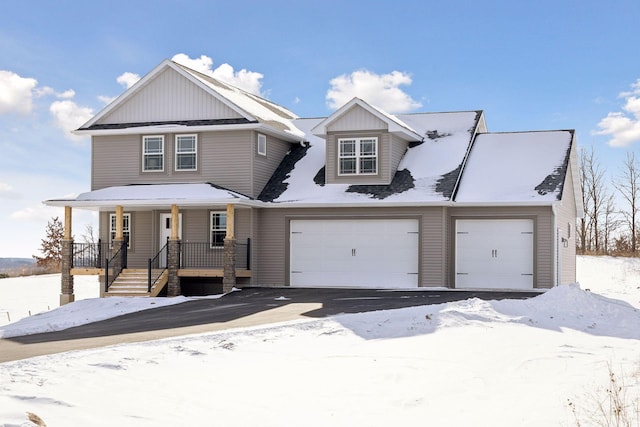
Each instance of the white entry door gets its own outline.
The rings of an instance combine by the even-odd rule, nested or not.
[[[160,213],[160,237],[158,250],[162,248],[166,244],[168,240],[171,236],[171,213]],[[178,235],[179,239],[182,239],[182,215],[180,212],[179,216]],[[161,256],[160,263],[160,267],[165,269],[166,265],[166,258]]]
[[[292,220],[290,224],[290,286],[366,287],[375,288],[406,288],[418,286],[418,249],[419,233],[417,220],[401,219],[397,220]]]
[[[456,288],[517,289],[533,289],[533,240],[534,234],[533,219],[506,219],[502,220],[456,220]]]

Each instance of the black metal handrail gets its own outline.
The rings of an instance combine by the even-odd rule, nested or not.
[[[78,268],[102,268],[104,255],[108,253],[108,243],[104,243],[99,239],[97,243],[73,243],[72,251],[73,267]]]
[[[105,258],[105,292],[108,292],[109,287],[111,286],[123,269],[126,269],[127,265],[127,249],[128,243],[125,238],[121,246],[115,254],[110,258]]]
[[[153,287],[162,275],[168,266],[168,243],[166,243],[158,252],[153,258],[149,258],[148,263],[148,292],[151,292],[152,287]],[[164,267],[161,266],[160,261],[164,259]],[[152,274],[155,269],[156,274]]]
[[[218,246],[212,247],[209,242],[199,242],[181,241],[181,268],[198,268],[207,269],[224,268],[224,246]],[[246,242],[236,242],[236,268],[241,269],[250,269],[251,247],[251,242],[248,238]]]

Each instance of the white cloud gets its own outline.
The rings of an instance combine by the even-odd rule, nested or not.
[[[328,106],[333,109],[337,109],[355,97],[358,97],[373,105],[391,113],[398,113],[407,112],[420,107],[421,103],[413,99],[398,86],[410,85],[412,80],[409,74],[396,71],[386,74],[379,75],[367,70],[359,70],[351,73],[338,76],[330,81],[331,88],[327,93],[326,97]]]
[[[62,212],[63,212],[61,208],[45,206],[44,204],[40,206],[32,207],[27,207],[17,211],[11,213],[10,218],[15,220],[24,221],[47,221],[56,216],[60,217]]]
[[[13,187],[6,183],[0,182],[0,199],[16,199],[20,198],[20,195],[14,191]]]
[[[625,103],[620,112],[611,112],[597,124],[600,130],[592,132],[597,135],[604,135],[612,137],[607,144],[616,147],[624,147],[636,142],[640,141],[640,79],[631,85],[632,91],[619,93],[619,97],[625,99]]]
[[[217,79],[240,88],[246,91],[261,96],[265,96],[261,90],[263,74],[243,69],[239,71],[235,71],[233,67],[229,64],[225,63],[213,69],[213,59],[203,54],[198,58],[193,59],[184,53],[180,53],[173,56],[172,60],[176,62],[200,72],[211,76]]]
[[[54,124],[59,128],[64,131],[65,137],[73,141],[84,141],[86,137],[72,134],[71,131],[76,129],[89,120],[94,114],[93,110],[91,108],[78,106],[76,103],[71,100],[66,100],[62,101],[55,101],[50,106],[50,112],[54,119]]]
[[[0,70],[0,114],[12,113],[29,114],[32,110],[33,91],[37,84],[37,80],[32,78],[24,78],[13,72],[4,70]]]
[[[137,74],[130,72],[124,72],[124,73],[117,77],[116,81],[120,84],[127,89],[128,89],[141,79],[141,77]]]
[[[72,88],[61,93],[56,93],[56,95],[58,98],[65,99],[70,99],[74,97],[76,93],[75,92]]]
[[[112,101],[116,99],[116,97],[112,97],[100,95],[101,96],[97,96],[97,99],[101,102],[106,105],[111,103]]]

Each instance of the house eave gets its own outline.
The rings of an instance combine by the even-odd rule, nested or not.
[[[259,122],[238,124],[208,125],[192,126],[173,124],[150,126],[142,126],[130,127],[119,129],[79,129],[71,132],[74,134],[85,136],[129,135],[134,134],[149,134],[199,132],[213,132],[243,130],[255,130],[292,142],[299,142],[302,138],[298,135],[277,129]]]

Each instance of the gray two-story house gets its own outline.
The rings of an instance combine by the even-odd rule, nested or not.
[[[301,118],[280,106],[167,59],[75,132],[92,138],[91,190],[74,198],[47,200],[45,204],[65,207],[65,236],[61,303],[73,301],[73,275],[98,273],[105,284],[104,294],[176,295],[227,291],[234,286],[298,286],[317,287],[543,289],[575,281],[575,221],[582,213],[577,173],[575,134],[572,130],[488,133],[483,111],[401,114],[391,115],[356,97],[326,118]],[[71,228],[72,209],[98,210],[100,244],[74,243]]]

